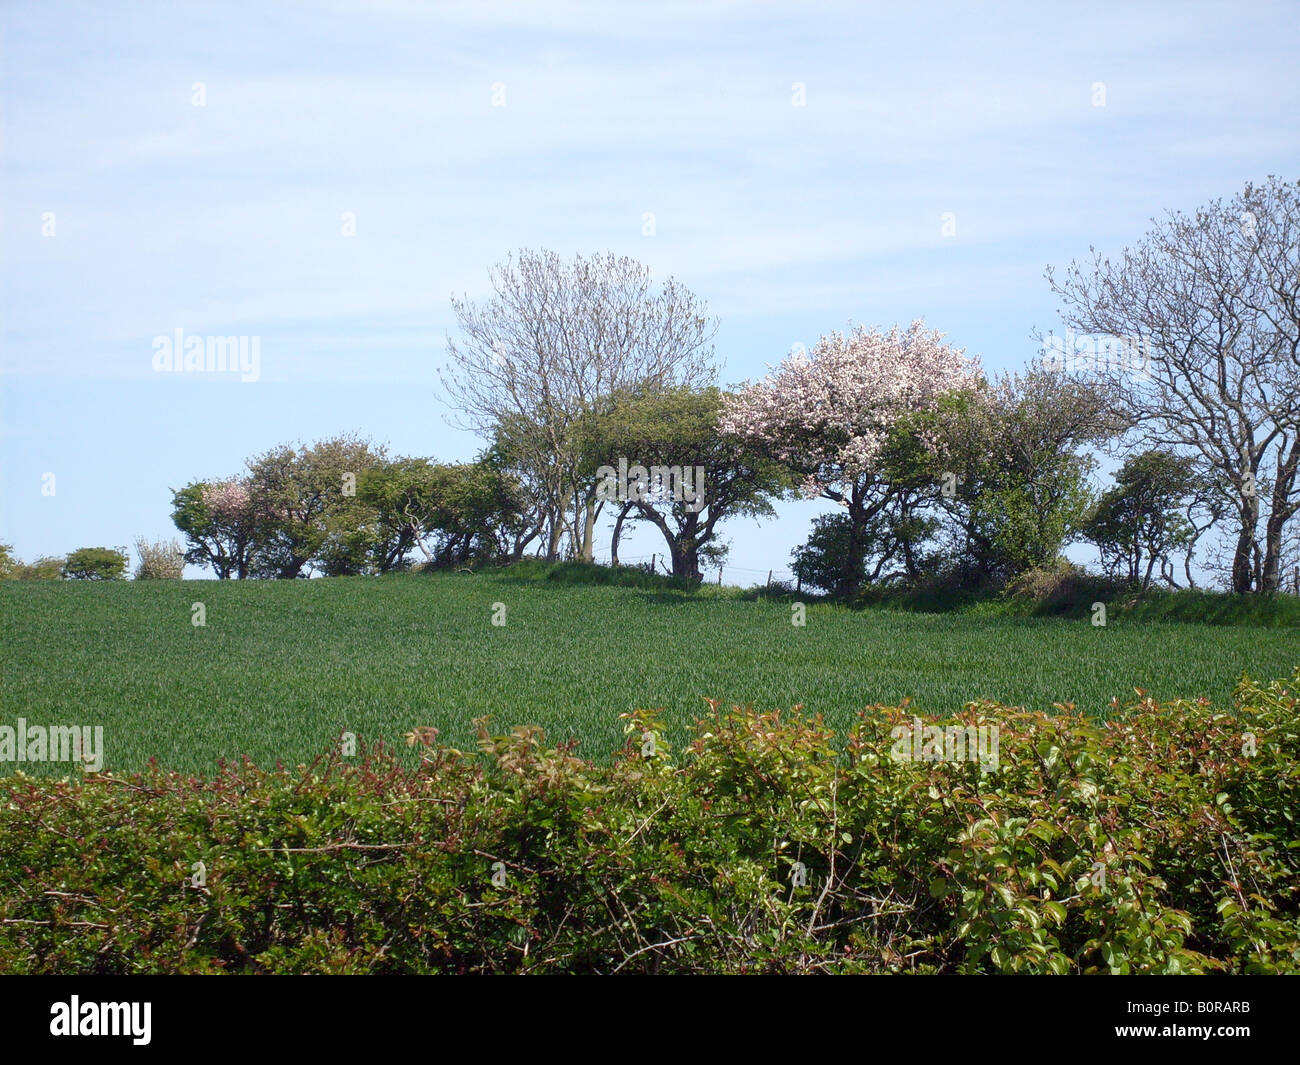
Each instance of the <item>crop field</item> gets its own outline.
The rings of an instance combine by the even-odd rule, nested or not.
[[[1112,698],[1142,687],[1158,698],[1207,696],[1226,705],[1235,679],[1244,671],[1259,679],[1287,676],[1300,659],[1300,636],[1293,630],[1117,620],[1102,628],[1085,619],[1039,619],[853,610],[810,603],[804,628],[792,624],[791,604],[718,592],[554,583],[495,573],[270,582],[15,582],[0,585],[3,662],[0,724],[104,726],[105,770],[137,769],[155,755],[165,768],[200,772],[245,754],[262,764],[307,762],[328,748],[344,730],[399,746],[404,733],[422,724],[439,728],[441,742],[472,748],[471,718],[490,713],[495,733],[535,722],[554,740],[578,739],[587,756],[604,758],[622,742],[620,714],[638,707],[663,707],[680,737],[709,697],[770,708],[802,704],[842,728],[865,706],[909,699],[922,712],[950,712],[979,697],[1044,709],[1065,701],[1102,716]],[[67,765],[24,766],[26,771],[67,773]],[[193,625],[195,603],[203,603],[205,625]]]

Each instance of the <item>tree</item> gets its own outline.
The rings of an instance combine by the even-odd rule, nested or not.
[[[406,554],[417,547],[431,567],[494,560],[508,555],[522,525],[523,504],[516,479],[487,456],[473,463],[436,464],[426,459],[398,459],[368,471],[361,483],[359,498],[374,509],[376,527],[381,531],[374,541],[381,549],[375,565],[380,573],[403,567]],[[426,540],[434,538],[432,548]]]
[[[1113,380],[1132,420],[1138,444],[1196,456],[1211,474],[1212,484],[1232,516],[1230,586],[1237,593],[1277,591],[1287,525],[1300,508],[1300,184],[1271,177],[1262,187],[1249,184],[1227,204],[1218,199],[1191,216],[1169,211],[1134,248],[1125,248],[1115,261],[1092,250],[1089,262],[1072,262],[1059,280],[1049,267],[1047,281],[1063,302],[1062,320],[1080,332],[1130,338],[1143,352],[1139,372],[1127,365],[1108,365],[1092,370]]]
[[[385,462],[385,449],[351,435],[341,435],[306,446],[279,445],[249,462],[249,488],[251,501],[258,518],[258,544],[253,559],[256,574],[288,579],[306,575],[313,566],[332,576],[364,572],[367,543],[357,532],[366,515],[355,494],[361,476]]]
[[[63,575],[65,579],[78,580],[123,580],[129,559],[125,552],[103,547],[88,547],[79,549],[68,555],[63,567]]]
[[[791,569],[801,586],[834,593],[842,588],[845,571],[859,570],[865,574],[865,583],[871,584],[889,577],[888,565],[896,561],[903,542],[894,526],[893,515],[883,511],[876,514],[855,539],[851,541],[851,518],[844,512],[821,515],[813,519],[813,528],[806,542],[797,546],[791,553]]]
[[[567,532],[571,554],[590,560],[597,502],[594,484],[579,477],[581,458],[572,436],[576,420],[618,391],[641,385],[702,385],[713,379],[712,342],[717,326],[694,295],[670,278],[654,291],[647,268],[631,259],[607,253],[565,262],[554,252],[525,250],[488,272],[494,294],[484,303],[452,298],[461,338],[448,338],[449,368],[441,375],[445,390],[462,412],[467,424],[513,457],[540,505],[547,558],[557,558]]]
[[[850,563],[836,590],[843,595],[853,595],[867,577],[861,560],[869,523],[896,500],[899,489],[887,477],[889,445],[902,421],[918,413],[935,409],[941,396],[974,387],[979,378],[979,364],[942,340],[943,334],[926,330],[923,322],[916,321],[904,332],[895,327],[887,333],[858,326],[849,334],[835,332],[821,338],[808,356],[793,354],[761,381],[747,386],[728,401],[721,423],[723,431],[735,435],[793,470],[807,496],[827,498],[843,507],[849,520],[844,556]],[[919,441],[928,448],[934,441],[923,437]]]
[[[1052,564],[1064,547],[1081,534],[1094,503],[1088,479],[1096,460],[1079,449],[1105,443],[1119,431],[1111,394],[1104,387],[1054,371],[1035,369],[1028,373],[1008,375],[944,403],[932,463],[943,466],[940,505],[955,526],[956,538],[951,550],[958,571],[969,584],[1002,583],[1031,568]]]
[[[358,498],[374,512],[370,552],[377,572],[384,573],[404,569],[409,552],[418,544],[428,559],[432,558],[422,541],[432,532],[431,517],[433,509],[433,466],[427,459],[398,458],[366,471],[359,482]]]
[[[1196,532],[1182,512],[1195,491],[1195,461],[1189,456],[1178,456],[1168,451],[1152,450],[1128,458],[1116,476],[1116,485],[1102,495],[1084,533],[1086,538],[1098,546],[1104,566],[1110,574],[1124,577],[1130,584],[1148,588],[1155,574],[1175,586],[1170,552],[1187,547]]]
[[[440,566],[496,561],[506,556],[522,529],[522,500],[515,477],[489,459],[471,463],[448,464],[435,467],[434,492],[435,507],[431,520],[437,543],[433,561]]]
[[[265,524],[265,516],[259,509],[248,477],[234,477],[214,482],[193,482],[180,490],[173,490],[172,521],[187,540],[183,562],[212,567],[218,579],[245,578],[253,574],[256,550]]]
[[[487,453],[496,467],[510,473],[518,487],[522,517],[521,526],[510,547],[509,557],[517,561],[533,542],[540,540],[548,552],[554,542],[553,534],[556,527],[555,494],[560,491],[558,476],[545,443],[545,430],[532,420],[521,416],[502,417],[495,430]]]
[[[782,467],[742,440],[719,432],[724,394],[716,387],[671,386],[666,388],[646,387],[623,391],[610,399],[604,411],[579,418],[574,436],[583,460],[582,473],[598,484],[597,499],[615,504],[618,511],[611,543],[611,559],[616,563],[621,532],[628,517],[653,524],[665,538],[674,577],[701,580],[701,558],[720,559],[720,524],[730,516],[765,517],[775,513],[769,500],[790,484]],[[619,483],[640,467],[647,476],[632,483]]]

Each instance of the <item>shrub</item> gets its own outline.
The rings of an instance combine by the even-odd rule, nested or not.
[[[1051,564],[1027,569],[1011,581],[1004,590],[1004,597],[1029,607],[1037,614],[1071,613],[1086,613],[1094,601],[1108,602],[1126,591],[1126,584],[1122,581],[1093,574],[1060,556]]]
[[[114,580],[123,578],[129,561],[128,555],[123,551],[101,547],[90,547],[76,550],[68,556],[63,566],[63,576],[67,579],[96,580]]]
[[[915,759],[909,730],[939,725],[902,707],[869,707],[841,743],[815,714],[711,705],[683,752],[673,751],[656,712],[625,714],[626,743],[611,765],[593,765],[527,726],[496,736],[480,721],[478,754],[439,747],[432,727],[408,734],[418,765],[379,744],[292,770],[226,765],[209,780],[154,769],[127,777],[87,772],[77,781],[12,776],[0,786],[0,971],[14,973],[587,972],[1300,973],[1300,731],[1296,726],[1300,668],[1289,682],[1238,684],[1234,710],[1186,700],[1159,705],[1142,696],[1102,724],[1061,705],[1053,716],[989,703],[973,704],[947,725],[997,729],[996,761]]]
[[[22,580],[61,580],[64,574],[65,558],[58,556],[40,556],[30,563],[22,563],[14,558],[12,566],[5,575],[7,578]]]
[[[183,550],[177,541],[151,542],[142,537],[136,539],[135,544],[139,562],[134,574],[135,580],[182,579],[184,566]]]

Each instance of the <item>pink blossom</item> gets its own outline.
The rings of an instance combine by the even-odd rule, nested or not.
[[[235,522],[247,515],[251,500],[251,493],[248,480],[240,478],[234,478],[223,481],[204,485],[201,497],[203,505],[216,517],[224,521]]]
[[[902,414],[931,408],[939,395],[975,386],[980,376],[979,360],[965,357],[964,351],[942,342],[943,333],[927,330],[919,319],[904,332],[894,327],[888,333],[857,326],[848,335],[836,331],[821,338],[808,355],[795,354],[771,371],[764,380],[749,385],[728,399],[721,421],[722,431],[767,445],[779,459],[808,472],[803,488],[809,496],[870,476],[891,427]]]

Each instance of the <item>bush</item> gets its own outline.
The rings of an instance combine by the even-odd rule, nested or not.
[[[1004,597],[1030,607],[1035,614],[1086,613],[1096,601],[1108,602],[1126,591],[1127,585],[1123,581],[1096,575],[1062,557],[1050,564],[1025,570],[1011,581],[1004,590]]]
[[[27,580],[61,580],[64,575],[65,558],[58,556],[41,556],[30,563],[22,563],[16,559],[12,559],[12,566],[2,575],[8,579]]]
[[[1051,716],[988,703],[974,704],[948,724],[987,729],[983,764],[962,758],[916,759],[910,730],[938,724],[903,707],[866,709],[841,744],[814,714],[712,706],[683,753],[672,751],[656,713],[625,714],[627,741],[611,766],[594,766],[527,726],[495,737],[481,721],[477,755],[439,747],[431,727],[406,737],[422,757],[414,766],[380,745],[297,769],[226,766],[208,781],[154,769],[125,778],[87,772],[77,781],[6,777],[0,789],[0,971],[12,973],[392,973],[583,972],[1300,973],[1300,731],[1296,726],[1300,668],[1289,682],[1238,684],[1234,711],[1186,700],[1160,705],[1140,696],[1103,725],[1064,706]]]
[[[129,560],[126,552],[102,547],[90,547],[77,550],[68,555],[63,567],[63,576],[67,579],[96,580],[112,580],[123,579]]]
[[[142,537],[136,539],[135,544],[137,554],[140,560],[134,574],[136,580],[182,579],[184,564],[183,550],[177,541],[151,542]]]
[[[1006,588],[1007,594],[1042,602],[1071,598],[1079,582],[1087,576],[1085,570],[1061,556],[1048,565],[1027,569],[1009,582]]]

